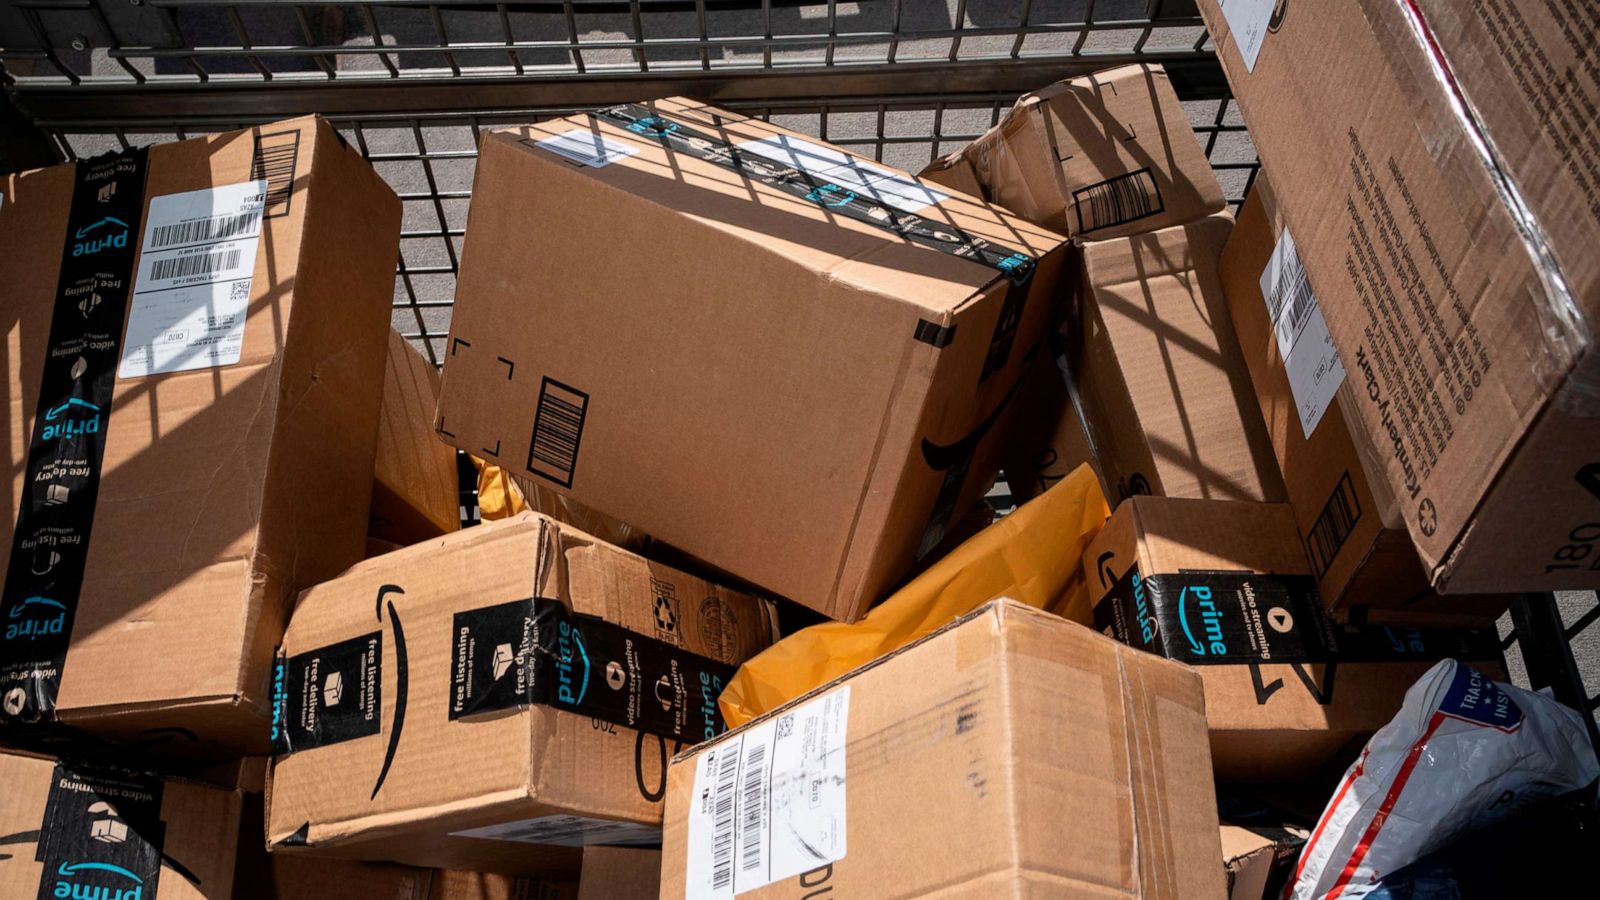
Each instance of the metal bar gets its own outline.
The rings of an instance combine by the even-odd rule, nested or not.
[[[296,4],[295,9],[297,19],[307,42],[308,46],[320,45],[320,41],[310,23],[304,4]],[[336,61],[331,55],[323,53],[315,53],[310,56],[318,66],[331,79],[337,78]]]
[[[1556,700],[1581,712],[1596,754],[1600,757],[1600,732],[1590,711],[1591,702],[1582,683],[1574,656],[1563,625],[1554,595],[1549,593],[1521,594],[1510,609],[1530,686],[1535,690],[1548,687]]]
[[[449,41],[443,20],[440,5],[432,3],[429,8],[433,24],[438,37],[439,48],[443,55],[454,77],[460,77],[462,72],[451,50],[452,46]]]
[[[578,74],[583,74],[587,71],[580,46],[575,15],[574,5],[570,0],[564,4],[565,22],[569,38],[570,54],[574,66]],[[523,74],[519,69],[519,74]]]
[[[272,71],[264,64],[259,56],[251,51],[251,42],[236,5],[231,4],[226,7],[227,16],[239,39],[240,47],[247,61],[255,68],[265,81],[270,81],[273,77]],[[113,58],[119,58],[123,55],[112,50]]]
[[[517,75],[522,75],[524,71],[518,52],[514,48],[514,34],[510,24],[509,11],[506,3],[498,3],[496,6],[497,16],[504,42],[507,47],[507,57]]]
[[[1184,52],[1133,54],[1107,52],[1054,61],[1030,60],[964,61],[955,67],[946,62],[838,64],[832,67],[735,73],[664,72],[590,75],[582,79],[543,77],[479,79],[385,79],[331,84],[325,80],[242,84],[150,83],[86,91],[67,85],[35,85],[12,92],[19,108],[44,126],[63,121],[137,121],[238,116],[242,111],[257,122],[312,112],[333,116],[390,113],[427,116],[436,111],[553,108],[578,108],[685,94],[722,102],[759,99],[923,97],[954,98],[969,94],[1018,94],[1046,83],[1133,61],[1163,63],[1180,95],[1194,99],[1220,98],[1227,86],[1213,60]]]

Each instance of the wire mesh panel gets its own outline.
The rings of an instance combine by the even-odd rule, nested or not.
[[[437,365],[448,330],[479,137],[483,131],[613,103],[681,94],[703,97],[914,172],[993,125],[1019,94],[1062,78],[1136,60],[1164,65],[1231,203],[1237,207],[1256,175],[1256,157],[1191,0],[525,0],[521,2],[260,0],[7,0],[0,2],[0,73],[8,98],[0,101],[0,159],[71,160],[133,145],[175,140],[311,112],[324,113],[373,164],[404,201],[403,231],[395,284],[393,324]],[[1592,594],[1526,597],[1501,623],[1510,665],[1521,684],[1551,685],[1562,700],[1592,711],[1600,704],[1600,604]],[[1003,483],[991,498],[1002,508],[1010,503]]]

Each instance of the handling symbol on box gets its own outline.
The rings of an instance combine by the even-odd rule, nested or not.
[[[90,838],[103,843],[124,843],[128,836],[128,824],[119,817],[116,808],[103,801],[98,801],[88,807],[88,812],[95,817],[90,822]]]
[[[324,682],[323,691],[324,707],[331,707],[336,706],[341,702],[343,693],[343,682],[342,673],[334,672],[328,675]]]
[[[514,651],[509,643],[501,643],[495,649],[492,662],[492,674],[495,679],[499,679],[508,671],[515,659]]]

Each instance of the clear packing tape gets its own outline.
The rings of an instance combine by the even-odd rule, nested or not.
[[[1085,464],[1038,497],[977,534],[851,624],[832,622],[809,627],[790,635],[742,665],[719,699],[728,727],[736,727],[950,623],[992,599],[1005,596],[1087,625],[1092,623],[1092,609],[1081,556],[1110,513],[1094,472]]]
[[[1563,272],[1542,225],[1484,123],[1484,117],[1461,86],[1451,62],[1440,49],[1438,37],[1415,1],[1399,4],[1413,39],[1422,47],[1434,78],[1445,90],[1453,114],[1515,226],[1539,280],[1539,290],[1530,296],[1532,310],[1545,336],[1547,351],[1532,358],[1533,373],[1543,383],[1562,383],[1554,402],[1564,414],[1584,418],[1600,418],[1600,349],[1593,348],[1593,331]]]

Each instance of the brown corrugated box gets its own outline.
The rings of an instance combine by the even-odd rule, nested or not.
[[[655,900],[660,896],[661,852],[654,849],[596,846],[584,848],[582,875],[578,892],[578,900]]]
[[[853,620],[898,580],[986,490],[994,475],[1016,388],[1052,317],[1064,239],[960,194],[943,194],[906,176],[751,118],[679,100],[659,100],[487,134],[483,140],[436,425],[448,442],[546,485],[729,573],[836,618]]]
[[[1282,500],[1283,486],[1217,276],[1217,263],[1232,226],[1232,217],[1225,213],[1148,234],[1084,244],[1077,327],[1066,327],[1072,383],[1108,498],[1114,503],[1136,494],[1240,500]]]
[[[1060,82],[1021,97],[996,126],[968,146],[926,168],[922,176],[995,203],[1030,220],[1074,237],[1096,240],[1156,230],[1225,210],[1223,193],[1164,70],[1158,65],[1123,66]]]
[[[1242,782],[1299,781],[1307,778],[1325,764],[1341,765],[1340,751],[1353,748],[1394,716],[1411,684],[1441,658],[1454,657],[1496,670],[1501,662],[1498,637],[1492,629],[1473,631],[1392,626],[1335,626],[1325,617],[1287,504],[1276,504],[1134,496],[1120,505],[1084,554],[1086,572],[1096,604],[1095,626],[1133,645],[1194,666],[1204,682],[1214,768],[1219,779]]]
[[[1227,877],[1229,900],[1276,900],[1292,874],[1293,865],[1307,837],[1307,830],[1296,827],[1263,827],[1259,825],[1244,826],[1224,821],[1220,828],[1224,867]]]
[[[1350,424],[1394,495],[1435,586],[1454,592],[1591,589],[1600,577],[1600,354],[1592,348],[1600,301],[1600,146],[1591,122],[1600,94],[1590,63],[1592,12],[1586,4],[1373,0],[1306,8],[1204,1],[1200,7],[1354,388]]]
[[[302,594],[280,652],[279,748],[270,783],[268,841],[274,852],[312,852],[334,857],[398,861],[419,866],[539,875],[575,875],[584,842],[649,843],[658,836],[668,757],[679,747],[721,727],[714,700],[734,665],[770,644],[774,628],[772,605],[640,558],[536,514],[527,513],[386,554]],[[618,723],[624,711],[639,714],[641,732]]]
[[[690,877],[707,888],[722,879],[742,897],[855,896],[1077,896],[1223,898],[1215,792],[1204,737],[1204,706],[1195,672],[1123,646],[1081,626],[1003,599],[712,742],[677,757],[670,768],[662,863],[662,898],[707,895],[688,886]],[[736,818],[729,803],[735,790],[743,798]]]
[[[0,178],[0,281],[7,339],[6,501],[0,508],[0,546],[12,549],[52,318],[67,239],[69,208],[78,174],[94,179],[107,205],[129,202],[142,218],[135,234],[123,218],[80,226],[121,247],[224,234],[222,219],[169,222],[172,232],[149,231],[151,199],[265,179],[264,215],[251,278],[231,282],[235,297],[249,285],[240,357],[230,364],[207,332],[168,329],[168,342],[203,340],[184,352],[207,365],[190,370],[115,379],[112,411],[103,423],[104,451],[89,543],[81,544],[82,521],[52,535],[54,550],[23,536],[31,573],[13,572],[19,597],[47,597],[66,589],[57,576],[83,552],[87,561],[54,711],[65,724],[106,737],[144,741],[152,731],[183,738],[162,743],[165,751],[215,755],[266,750],[270,659],[295,590],[332,576],[362,557],[401,204],[370,166],[324,120],[308,117],[150,148],[142,202],[136,180],[99,180],[134,163],[109,157]],[[140,310],[159,258],[143,262],[149,284],[124,272],[95,274],[63,316],[100,335],[80,357],[111,378],[120,362],[100,349],[122,334],[122,322],[98,321],[100,290],[141,290],[129,309]],[[10,681],[0,719],[35,717],[38,704]],[[71,499],[53,494],[54,514],[89,515]],[[206,270],[194,246],[172,272]],[[223,329],[228,314],[219,309],[207,328]],[[85,206],[100,209],[91,184]]]
[[[1381,498],[1373,492],[1343,413],[1353,387],[1325,339],[1326,329],[1307,323],[1290,341],[1291,360],[1303,353],[1319,354],[1309,365],[1325,369],[1322,376],[1343,384],[1326,390],[1313,383],[1316,371],[1305,372],[1298,398],[1288,373],[1269,303],[1263,294],[1262,281],[1284,229],[1270,188],[1264,177],[1258,178],[1223,252],[1219,270],[1232,321],[1285,483],[1285,490],[1324,603],[1341,618],[1362,607],[1370,618],[1412,622],[1456,620],[1463,624],[1488,624],[1510,604],[1510,595],[1436,595],[1388,490]],[[1314,294],[1303,285],[1304,313],[1286,310],[1279,316],[1319,317]],[[1299,415],[1302,399],[1313,411],[1308,417]],[[1306,421],[1314,423],[1308,435]]]
[[[428,900],[581,900],[579,882],[571,879],[535,879],[469,871],[433,871],[431,892],[425,895]]]
[[[1028,375],[1018,399],[1017,427],[1006,445],[1002,468],[1013,499],[1019,505],[1047,490],[1082,464],[1094,462],[1081,420],[1066,388],[1065,358],[1042,351]]]
[[[396,331],[390,331],[374,470],[373,496],[370,514],[369,537],[403,546],[460,529],[459,489],[455,450],[441,441],[432,426],[441,380],[435,367]]]
[[[233,896],[233,876],[240,821],[240,798],[237,793],[193,782],[121,770],[80,766],[43,757],[0,752],[0,895],[6,897],[120,897],[129,900],[227,900]]]

